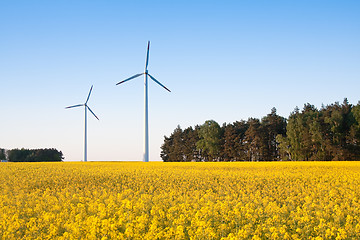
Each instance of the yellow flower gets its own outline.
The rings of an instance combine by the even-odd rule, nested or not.
[[[64,163],[8,163],[0,165],[0,239],[225,239],[357,239],[360,234],[359,214],[360,204],[360,162],[291,162],[261,163],[176,163],[105,162]]]

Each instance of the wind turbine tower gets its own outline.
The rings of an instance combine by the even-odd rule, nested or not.
[[[84,145],[84,162],[87,162],[87,110],[88,110],[93,114],[95,118],[99,120],[99,119],[95,114],[90,108],[87,104],[89,100],[93,87],[92,85],[91,87],[88,96],[85,103],[84,104],[80,104],[67,107],[66,108],[66,109],[78,107],[84,106],[85,112],[85,122]]]
[[[146,57],[145,70],[143,73],[137,74],[120,82],[119,82],[115,85],[118,85],[138,77],[142,75],[144,75],[144,146],[143,161],[145,162],[149,162],[149,143],[148,122],[148,76],[155,82],[168,91],[171,92],[171,91],[152,76],[148,73],[148,67],[149,55],[150,41],[148,41],[147,53]]]

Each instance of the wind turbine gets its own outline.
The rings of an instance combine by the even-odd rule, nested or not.
[[[85,103],[84,104],[80,104],[67,107],[65,109],[73,108],[78,107],[84,106],[85,110],[85,128],[84,145],[84,162],[87,162],[87,110],[88,110],[93,114],[95,118],[99,120],[99,119],[95,114],[90,108],[87,104],[89,100],[91,92],[92,92],[93,86],[91,86],[88,96]]]
[[[149,74],[147,69],[148,65],[149,57],[149,53],[150,41],[148,41],[147,54],[146,56],[145,71],[142,73],[137,74],[120,82],[119,82],[115,85],[118,85],[138,77],[142,75],[144,75],[144,146],[143,161],[148,163],[149,159],[149,143],[148,122],[148,76],[155,82],[168,91],[171,92],[171,91],[152,76]]]

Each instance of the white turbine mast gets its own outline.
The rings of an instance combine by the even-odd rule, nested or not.
[[[149,53],[150,41],[148,41],[147,53],[146,57],[145,70],[143,73],[137,74],[120,82],[119,82],[115,85],[118,85],[138,77],[142,75],[144,75],[144,146],[143,161],[145,162],[149,162],[149,143],[148,122],[148,76],[155,82],[168,91],[171,92],[171,91],[152,76],[149,74],[147,69],[148,65],[149,57]]]
[[[65,109],[73,108],[78,107],[84,106],[85,112],[85,126],[84,143],[84,162],[87,162],[87,110],[88,110],[93,114],[95,118],[99,120],[99,119],[95,114],[90,108],[87,104],[89,100],[93,87],[92,85],[91,87],[88,96],[85,103],[84,104],[80,104],[67,107]]]

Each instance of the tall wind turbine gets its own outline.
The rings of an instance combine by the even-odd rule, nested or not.
[[[142,73],[137,74],[118,83],[115,85],[118,85],[138,77],[142,75],[144,75],[144,146],[143,161],[148,163],[149,159],[149,143],[148,122],[148,76],[155,82],[168,91],[172,92],[152,76],[149,74],[147,69],[148,65],[149,57],[149,53],[150,41],[148,41],[147,54],[146,56],[145,71]]]
[[[78,107],[84,106],[85,112],[85,128],[84,145],[84,162],[87,162],[87,110],[88,110],[93,114],[95,118],[99,120],[99,119],[95,114],[90,108],[87,104],[89,100],[91,92],[92,92],[93,86],[91,86],[88,96],[85,103],[84,104],[80,104],[67,107],[66,108],[66,109]]]

